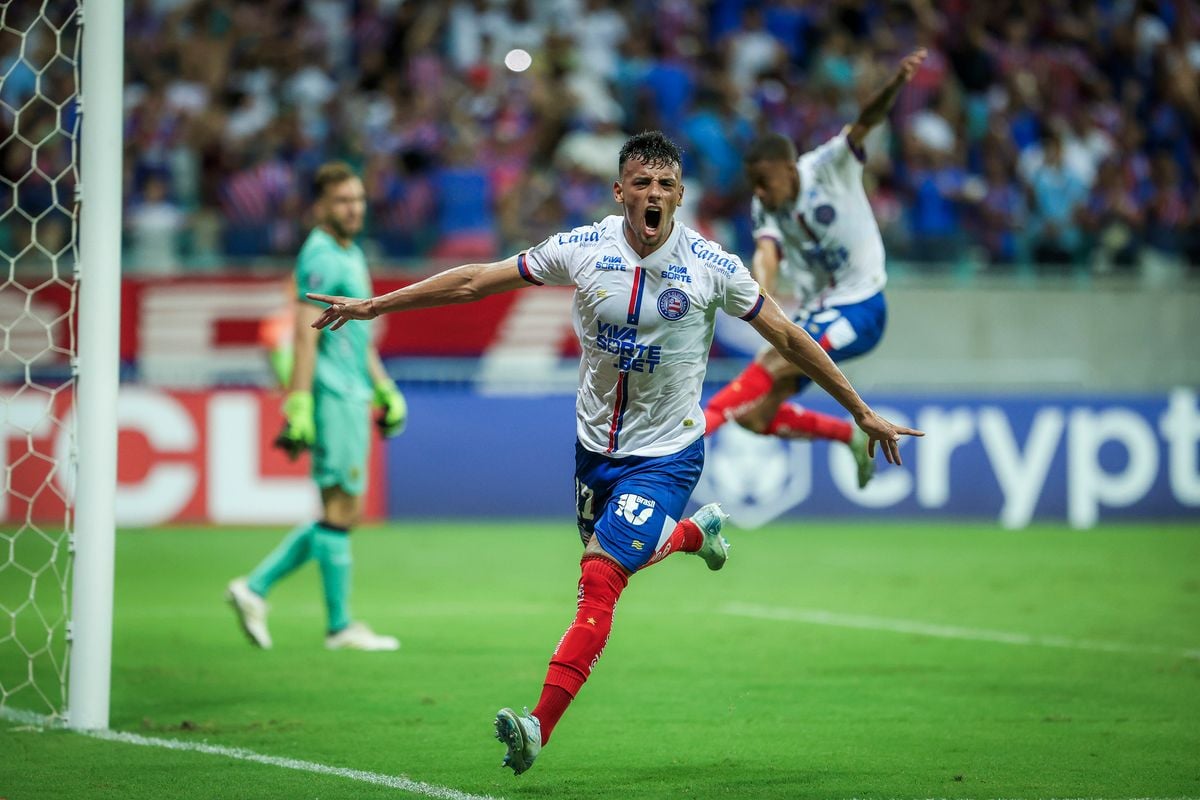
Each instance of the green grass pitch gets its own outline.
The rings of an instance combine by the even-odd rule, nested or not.
[[[570,523],[431,523],[414,520],[355,533],[355,614],[381,631],[399,635],[404,647],[392,655],[324,651],[319,578],[310,564],[271,595],[274,651],[257,651],[245,642],[222,598],[225,581],[248,570],[280,537],[280,530],[184,529],[122,532],[117,541],[112,728],[151,737],[200,742],[407,778],[463,792],[497,797],[632,800],[657,798],[1198,798],[1200,786],[1200,525],[1110,526],[1084,533],[1046,525],[1015,533],[977,524],[847,524],[809,521],[729,533],[734,545],[726,570],[711,574],[698,559],[676,555],[633,578],[618,607],[612,639],[595,672],[531,771],[517,778],[499,766],[504,748],[492,738],[492,717],[500,706],[534,705],[550,652],[573,615],[579,545]],[[135,746],[0,720],[0,798],[362,798],[418,796],[392,788],[205,754]],[[11,648],[0,647],[0,671],[20,670]],[[0,574],[0,595],[19,593],[12,570]]]

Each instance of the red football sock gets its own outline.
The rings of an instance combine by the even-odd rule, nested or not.
[[[830,439],[848,443],[852,439],[853,425],[845,420],[811,411],[790,403],[786,403],[781,406],[765,433],[783,438],[803,438]]]
[[[706,434],[712,434],[730,418],[735,417],[752,407],[765,395],[769,392],[774,382],[770,373],[758,363],[751,363],[739,376],[716,393],[705,408]]]
[[[554,727],[574,698],[566,689],[547,683],[543,687],[542,693],[532,713],[539,720],[541,727],[542,744],[545,745],[549,739]]]
[[[684,519],[677,524],[668,538],[645,565],[640,568],[643,569],[657,563],[675,551],[689,553],[699,551],[703,544],[703,534],[695,522],[689,519]]]
[[[543,745],[547,742],[555,726],[571,701],[575,697],[602,653],[610,634],[615,604],[629,580],[621,567],[606,558],[586,555],[582,560],[576,617],[560,641],[551,658],[541,699],[532,713],[540,721]]]
[[[696,552],[703,546],[703,535],[697,524],[690,519],[686,519],[679,522],[672,532],[668,540],[672,552]]]

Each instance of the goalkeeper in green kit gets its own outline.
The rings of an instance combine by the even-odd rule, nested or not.
[[[287,381],[288,391],[283,409],[287,424],[276,443],[294,458],[307,449],[312,451],[312,474],[321,492],[323,518],[296,528],[246,577],[237,578],[228,585],[227,597],[251,642],[262,648],[271,647],[265,598],[272,586],[312,558],[319,565],[328,615],[327,648],[385,651],[399,648],[397,638],[374,633],[368,626],[350,618],[349,601],[352,560],[349,533],[361,518],[371,433],[369,406],[377,408],[376,424],[383,436],[395,436],[403,430],[407,415],[405,399],[385,371],[371,340],[369,322],[353,322],[333,332],[311,328],[323,309],[305,299],[305,292],[371,297],[372,291],[364,253],[353,241],[364,225],[365,193],[362,181],[345,162],[332,162],[321,166],[315,176],[316,224],[299,253],[296,272],[296,314],[293,337],[294,360]]]

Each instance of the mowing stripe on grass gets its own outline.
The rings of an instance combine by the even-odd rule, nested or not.
[[[840,613],[816,609],[797,609],[740,603],[730,603],[720,609],[723,614],[761,619],[919,635],[941,638],[988,642],[1024,646],[1035,646],[1105,652],[1163,655],[1200,660],[1200,649],[1184,649],[1138,644],[1077,639],[1059,636],[1037,635],[942,625],[918,621]]]
[[[490,795],[473,795],[450,788],[413,780],[404,776],[395,776],[322,764],[290,758],[265,755],[244,749],[164,738],[150,737],[120,731],[98,730],[77,732],[87,737],[107,741],[179,751],[195,752],[301,771],[332,776],[389,787],[440,800],[503,800]],[[0,718],[23,724],[41,727],[63,727],[63,721],[31,712],[8,708],[0,708]]]

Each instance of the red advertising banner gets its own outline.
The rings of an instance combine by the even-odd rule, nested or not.
[[[259,383],[266,374],[264,342],[289,333],[286,317],[292,301],[289,279],[277,277],[205,276],[184,278],[126,278],[122,285],[120,352],[123,363],[135,366],[138,378],[153,385],[190,387]],[[377,324],[377,345],[383,357],[484,357],[493,355],[551,358],[579,353],[572,329],[569,288],[545,287],[489,297],[468,305],[419,310],[386,317]],[[14,320],[10,333],[10,348],[19,360],[39,369],[66,369],[71,348],[72,293],[68,283],[50,282],[23,287],[12,281],[0,289],[0,316]],[[413,279],[384,277],[375,279],[378,294],[410,284]],[[18,364],[0,364],[0,381],[20,380]]]
[[[270,445],[282,423],[279,394],[258,390],[220,391],[169,391],[132,386],[122,388],[118,402],[118,462],[116,513],[118,525],[129,527],[183,522],[229,524],[292,524],[319,516],[319,497],[309,474],[308,455],[293,463]],[[73,443],[69,424],[71,398],[65,391],[54,397],[26,390],[2,389],[8,420],[0,429],[0,460],[10,471],[9,491],[0,496],[0,521],[17,525],[27,520],[62,520],[73,491],[72,476],[65,466]],[[384,458],[377,442],[370,457],[365,516],[374,520],[383,517]]]
[[[164,342],[226,350],[259,346],[261,323],[287,310],[291,297],[288,281],[277,279],[216,277],[162,280],[127,279],[123,285],[121,357],[129,361],[164,349]],[[519,292],[485,298],[466,307],[451,307],[418,310],[384,320],[378,346],[383,356],[480,356],[496,338],[502,324],[518,305]],[[409,285],[413,280],[380,277],[373,282],[378,295]],[[570,329],[564,330],[564,343],[569,336]]]

